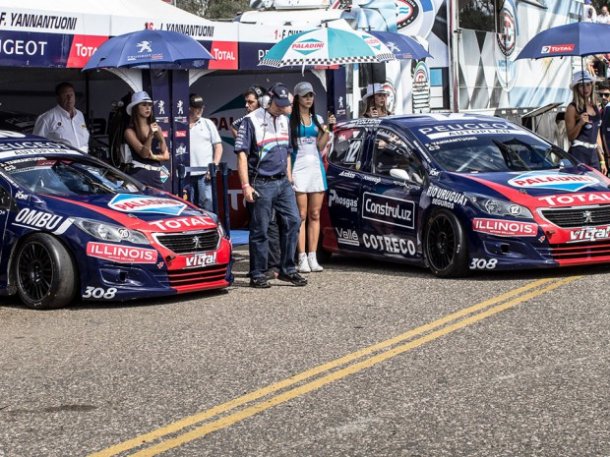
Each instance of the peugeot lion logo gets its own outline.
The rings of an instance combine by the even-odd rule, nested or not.
[[[142,41],[136,44],[138,49],[137,52],[139,53],[148,52],[152,52],[151,44],[153,44],[149,41]]]
[[[194,247],[194,249],[198,249],[201,248],[201,240],[199,236],[194,236],[192,240]]]
[[[583,213],[584,223],[593,223],[593,215],[591,211],[584,211]]]

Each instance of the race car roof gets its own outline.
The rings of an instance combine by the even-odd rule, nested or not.
[[[4,130],[0,130],[0,160],[7,160],[15,158],[20,158],[30,155],[48,155],[52,154],[71,155],[83,155],[83,153],[74,149],[67,145],[44,138],[38,136],[11,131]]]

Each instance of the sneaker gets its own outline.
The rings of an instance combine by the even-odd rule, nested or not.
[[[304,253],[300,253],[299,255],[297,268],[297,272],[302,273],[309,273],[313,270],[311,270],[307,255]]]
[[[262,277],[252,278],[250,281],[250,287],[263,289],[266,288],[270,288],[271,286],[268,281],[266,277]]]
[[[309,253],[307,258],[310,269],[310,271],[315,272],[320,272],[324,270],[324,269],[317,261],[316,253],[314,252],[310,252],[312,253]]]
[[[278,277],[279,280],[289,282],[296,286],[304,286],[308,284],[307,279],[306,279],[298,273],[294,272],[295,273],[285,274],[280,273]]]

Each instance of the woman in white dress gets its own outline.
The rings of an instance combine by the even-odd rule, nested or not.
[[[327,189],[326,176],[321,153],[326,146],[330,138],[330,130],[323,122],[322,118],[315,114],[314,98],[315,94],[313,87],[309,82],[304,81],[297,84],[294,89],[293,109],[290,118],[290,138],[292,149],[292,174],[297,203],[302,221],[297,245],[298,255],[297,271],[304,273],[323,271],[323,267],[319,265],[316,257],[320,228],[320,212],[325,193]],[[331,128],[335,123],[335,117],[331,114],[328,121]]]

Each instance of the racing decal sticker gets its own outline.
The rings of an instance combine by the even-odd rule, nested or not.
[[[416,248],[415,243],[411,240],[388,235],[382,235],[368,234],[364,233],[362,237],[364,245],[367,248],[388,253],[415,256],[416,252]]]
[[[340,196],[337,194],[336,190],[332,189],[329,191],[328,204],[329,207],[336,206],[341,206],[347,208],[353,212],[357,212],[358,208],[358,200]]]
[[[468,269],[475,270],[477,269],[482,270],[486,269],[489,270],[495,269],[497,264],[498,260],[494,258],[489,259],[481,258],[472,258]]]
[[[596,227],[586,227],[570,230],[570,242],[591,242],[601,240],[606,240],[610,238],[610,226],[600,226]]]
[[[162,231],[175,230],[182,230],[206,228],[213,228],[215,225],[214,221],[209,217],[199,216],[193,216],[189,217],[185,217],[163,220],[152,221],[148,223]]]
[[[551,206],[570,206],[581,203],[583,204],[587,204],[610,203],[610,192],[601,192],[597,193],[587,193],[567,195],[554,195],[539,197],[537,199]]]
[[[376,184],[380,183],[381,182],[381,178],[380,177],[367,175],[362,175],[362,179],[366,181],[372,182]]]
[[[358,127],[377,127],[381,123],[381,119],[377,118],[360,118],[354,121],[354,125]]]
[[[163,214],[176,216],[181,214],[187,206],[186,204],[169,198],[155,197],[139,194],[118,194],[107,204],[111,209],[122,212],[133,213]]]
[[[508,184],[514,187],[532,189],[548,189],[575,192],[580,190],[585,187],[592,185],[600,184],[599,180],[591,176],[585,175],[579,175],[546,171],[532,171],[520,175],[509,180]]]
[[[102,288],[98,288],[90,286],[87,286],[85,291],[82,295],[82,298],[105,299],[111,299],[115,298],[116,293],[117,289],[113,287],[106,289]]]
[[[63,217],[42,211],[28,208],[24,208],[19,211],[14,220],[13,225],[34,229],[45,229],[51,231],[55,230],[57,228],[64,218]]]
[[[351,229],[335,228],[337,236],[337,243],[351,246],[360,247],[360,241],[359,236],[357,232]]]
[[[188,256],[185,257],[185,262],[186,268],[203,267],[216,264],[216,257],[217,253],[215,252],[211,254],[205,253],[199,253]]]
[[[445,138],[449,138],[484,135],[490,134],[494,135],[499,134],[505,134],[524,135],[523,131],[516,128],[505,122],[500,121],[496,122],[475,122],[451,123],[445,123],[432,126],[419,128],[418,132],[427,137],[430,141]]]
[[[515,237],[536,237],[538,230],[538,224],[534,223],[510,220],[479,218],[474,218],[472,221],[472,227],[474,231],[484,233],[491,234],[496,236]]]
[[[427,191],[427,196],[432,197],[432,204],[452,209],[454,208],[455,204],[462,206],[466,205],[467,201],[467,197],[461,193],[442,188],[435,185],[431,184]]]
[[[113,244],[96,242],[87,242],[86,252],[88,256],[106,260],[118,263],[126,263],[155,264],[157,261],[158,253],[155,249],[151,249]]]
[[[363,195],[363,200],[362,215],[363,219],[367,219],[391,225],[414,229],[414,217],[415,207],[414,202],[388,197],[373,193],[365,192]]]

